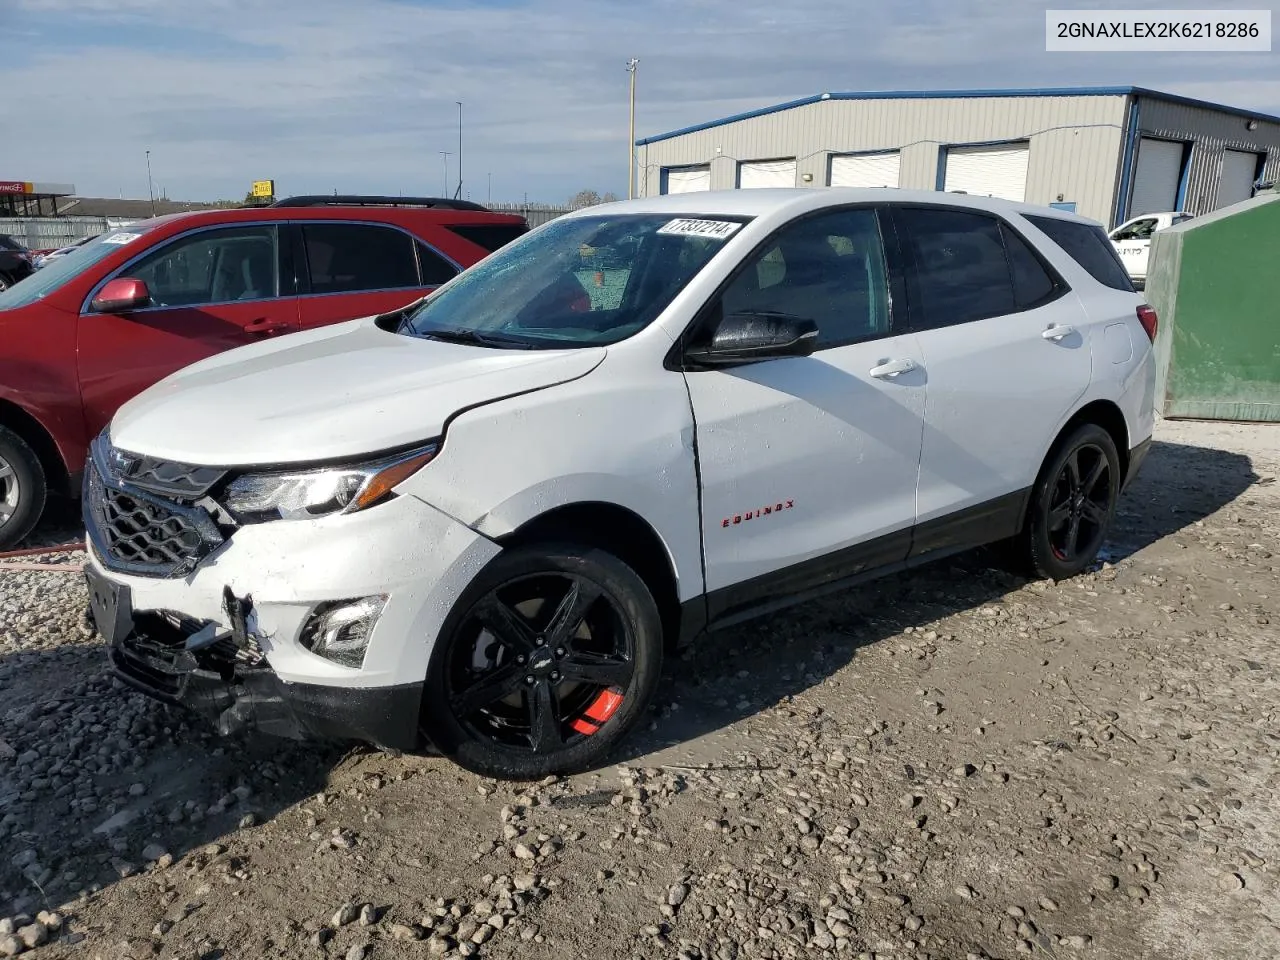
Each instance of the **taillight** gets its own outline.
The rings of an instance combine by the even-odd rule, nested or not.
[[[1155,342],[1158,326],[1158,316],[1155,310],[1151,306],[1144,304],[1137,308],[1137,317],[1144,330],[1153,344]]]

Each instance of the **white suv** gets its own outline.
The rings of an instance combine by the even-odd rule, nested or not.
[[[1152,436],[1155,316],[1133,290],[1101,226],[1069,214],[991,199],[907,190],[732,190],[591,207],[537,229],[404,310],[223,353],[171,376],[123,407],[93,447],[85,498],[92,611],[120,676],[146,693],[200,710],[227,731],[250,726],[287,735],[354,737],[397,750],[431,746],[485,775],[526,778],[592,766],[645,714],[665,653],[698,635],[843,585],[994,541],[1011,541],[1038,575],[1064,579],[1090,566],[1107,533],[1119,493],[1137,469]]]

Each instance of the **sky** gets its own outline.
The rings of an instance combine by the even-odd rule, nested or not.
[[[626,194],[629,58],[638,57],[636,133],[641,137],[824,91],[1133,84],[1280,115],[1280,54],[1045,53],[1044,5],[1016,0],[844,0],[347,0],[0,0],[0,179],[74,183],[80,196],[147,197],[146,150],[158,192],[182,200],[240,199],[254,179],[276,179],[278,196],[331,191],[431,195],[454,191],[458,174],[458,105],[463,101],[462,190],[474,200],[563,202],[582,188]],[[1262,3],[1195,1],[1198,8],[1266,8]],[[1058,1],[1054,9],[1103,6]],[[1126,10],[1153,6],[1127,0]]]

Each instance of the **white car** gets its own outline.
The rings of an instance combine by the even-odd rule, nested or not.
[[[1139,285],[1145,284],[1150,253],[1151,238],[1154,233],[1193,218],[1194,214],[1180,212],[1152,213],[1131,219],[1113,230],[1109,236],[1129,276]]]
[[[248,727],[295,736],[351,737],[398,750],[432,746],[486,776],[525,778],[594,766],[646,714],[664,654],[699,635],[838,587],[996,541],[1013,542],[1035,572],[1060,580],[1088,568],[1107,534],[1119,494],[1140,465],[1152,435],[1155,315],[1132,289],[1101,226],[1070,214],[985,198],[901,190],[732,190],[593,206],[540,227],[404,310],[234,350],[179,371],[124,406],[93,446],[84,497],[92,612],[121,678],[153,696],[194,707],[227,731]]]
[[[97,237],[99,234],[92,235],[81,238],[66,246],[57,249],[36,258],[32,265],[37,269],[41,269],[58,260],[74,252]]]

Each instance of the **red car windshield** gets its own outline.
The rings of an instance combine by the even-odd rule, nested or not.
[[[109,231],[61,257],[0,293],[0,311],[24,307],[36,302],[124,246],[136,244],[146,230],[135,226],[119,230]]]

